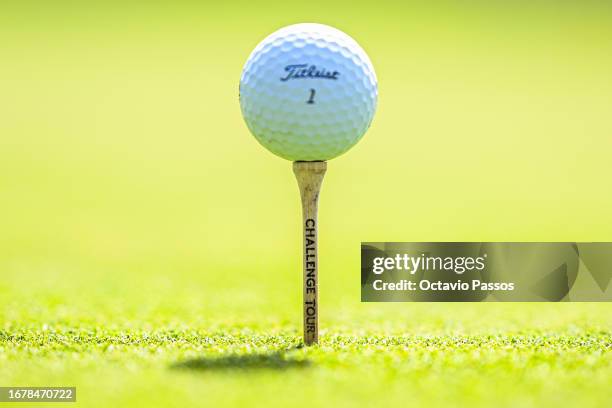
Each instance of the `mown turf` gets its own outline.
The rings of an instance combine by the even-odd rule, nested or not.
[[[603,407],[610,403],[609,390],[612,379],[612,337],[609,327],[581,327],[569,324],[565,329],[547,330],[528,329],[521,332],[486,334],[419,334],[413,325],[414,334],[376,335],[381,322],[366,326],[371,330],[342,330],[337,334],[327,329],[318,346],[304,347],[292,327],[272,326],[270,335],[257,326],[236,328],[219,326],[210,331],[202,329],[124,329],[48,327],[0,331],[1,366],[0,375],[6,385],[77,385],[80,406],[108,406],[113,403],[146,406],[181,406],[197,404],[205,405],[242,406],[246,404],[281,406],[371,405],[376,403],[436,406],[518,406],[535,407],[570,404],[587,407]],[[465,317],[465,312],[458,312],[460,319]]]
[[[146,260],[112,264],[94,257],[73,258],[56,256],[54,261],[3,261],[4,280],[0,284],[0,377],[2,385],[77,386],[78,406],[95,407],[121,406],[166,407],[203,406],[338,406],[407,405],[434,407],[461,406],[481,407],[608,406],[612,371],[612,315],[608,303],[472,304],[397,303],[391,304],[359,303],[358,259],[351,259],[345,269],[325,267],[321,276],[321,344],[302,348],[299,256],[293,268],[228,269],[223,273],[206,273],[205,262],[192,257],[185,261],[164,262],[160,255]]]

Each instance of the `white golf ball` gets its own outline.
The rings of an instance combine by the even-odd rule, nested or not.
[[[377,80],[372,63],[362,48],[348,35],[327,25],[307,23],[288,26],[273,33],[259,43],[249,57],[243,69],[239,88],[242,113],[251,132],[262,145],[276,155],[292,161],[312,161],[332,159],[347,151],[361,139],[370,125],[375,112],[377,101]]]

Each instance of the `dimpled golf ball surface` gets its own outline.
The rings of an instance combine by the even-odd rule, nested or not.
[[[292,161],[311,161],[332,159],[347,151],[361,139],[370,125],[375,112],[377,101],[377,80],[372,64],[363,49],[348,35],[334,28],[319,24],[298,24],[279,29],[257,45],[245,64],[240,81],[240,101],[242,112],[248,127],[259,142],[274,154]]]

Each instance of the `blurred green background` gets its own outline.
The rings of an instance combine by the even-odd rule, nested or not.
[[[463,396],[471,404],[510,404],[511,397],[495,399],[487,379],[476,379],[481,359],[474,355],[441,378],[403,383],[394,362],[378,363],[355,346],[355,360],[364,363],[368,374],[350,367],[342,355],[325,371],[325,355],[320,357],[321,371],[207,376],[178,374],[166,367],[183,358],[216,351],[218,336],[243,339],[230,344],[243,350],[255,336],[277,335],[291,343],[301,331],[301,248],[299,195],[290,164],[265,151],[249,133],[239,112],[238,81],[243,64],[256,44],[275,29],[297,22],[319,22],[334,26],[354,37],[370,55],[379,79],[379,107],[371,129],[354,149],[330,162],[320,201],[320,302],[323,339],[338,346],[334,336],[482,336],[548,332],[571,336],[594,332],[609,345],[612,322],[609,304],[392,304],[359,304],[359,245],[361,241],[609,241],[612,236],[612,159],[612,5],[597,1],[479,2],[258,2],[81,2],[5,1],[0,4],[0,330],[0,385],[78,385],[81,404],[107,406],[110,402],[149,405],[176,397],[195,405],[205,392],[208,402],[245,404],[258,395],[268,404],[331,402],[350,405],[376,397],[378,401],[402,401],[404,389],[421,403],[436,407]],[[523,407],[579,398],[583,406],[599,404],[612,373],[609,354],[596,347],[593,354],[557,367],[523,389]],[[581,384],[583,393],[551,392],[559,384]],[[314,397],[300,392],[304,380],[321,387]],[[492,379],[516,382],[525,366],[516,370]],[[157,336],[164,339],[159,350],[145,340]],[[189,345],[185,351],[171,338],[174,332]],[[435,385],[446,380],[448,392],[439,394]],[[384,354],[384,345],[363,347]],[[65,344],[48,333],[68,336]],[[366,379],[381,382],[370,390]],[[566,375],[566,367],[580,369]]]

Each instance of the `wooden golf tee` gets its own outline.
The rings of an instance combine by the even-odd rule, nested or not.
[[[324,161],[309,162],[296,160],[293,164],[293,170],[297,180],[301,196],[303,220],[303,322],[304,344],[309,345],[318,343],[318,240],[318,225],[317,216],[319,192],[328,164]]]

